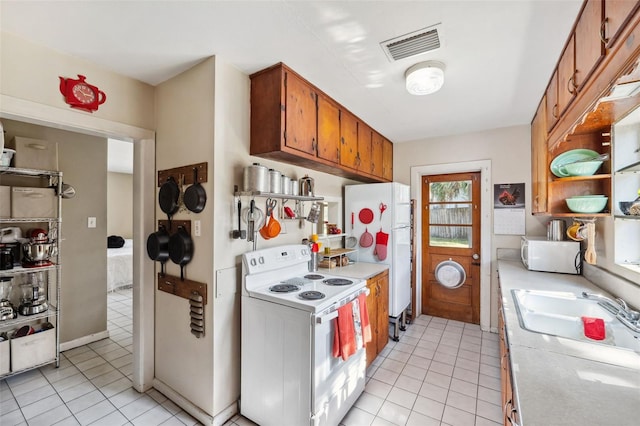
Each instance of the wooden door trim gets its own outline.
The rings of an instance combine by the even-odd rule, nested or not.
[[[424,175],[429,175],[476,171],[481,171],[481,214],[482,218],[481,239],[481,273],[480,280],[481,284],[480,307],[480,326],[483,331],[497,331],[496,323],[492,326],[492,312],[491,305],[498,302],[491,299],[491,287],[492,239],[493,234],[491,225],[492,221],[493,200],[492,195],[491,160],[478,160],[475,161],[416,166],[411,166],[411,198],[416,199],[417,206],[422,204],[421,184]],[[416,255],[418,259],[422,257],[421,248],[421,232],[416,231]],[[422,281],[422,267],[421,262],[416,262],[416,271],[417,283]],[[416,209],[415,223],[420,226],[422,220],[421,209]],[[421,305],[416,302],[416,317],[421,314]],[[416,284],[417,300],[421,299],[421,289]]]

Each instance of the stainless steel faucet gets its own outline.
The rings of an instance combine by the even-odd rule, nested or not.
[[[628,304],[621,298],[617,298],[614,300],[599,294],[585,292],[581,293],[584,298],[598,300],[600,305],[616,316],[617,319],[629,328],[636,332],[640,332],[640,312],[629,308]]]

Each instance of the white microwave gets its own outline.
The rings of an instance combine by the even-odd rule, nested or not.
[[[547,240],[546,237],[523,236],[521,240],[521,258],[524,265],[527,269],[535,271],[551,272],[573,274],[581,274],[582,266],[582,259],[580,242],[574,241],[559,241]]]

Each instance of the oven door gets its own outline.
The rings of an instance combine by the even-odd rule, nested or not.
[[[312,425],[338,425],[340,421],[346,414],[364,390],[366,379],[366,350],[361,348],[345,361],[340,357],[336,358],[332,356],[332,351],[335,331],[334,320],[337,316],[337,307],[336,310],[316,316],[313,328],[314,337],[312,341],[314,345],[312,365],[313,369],[312,400]],[[358,292],[353,297],[349,303],[356,299]]]

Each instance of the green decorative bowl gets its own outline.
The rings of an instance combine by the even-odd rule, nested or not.
[[[586,161],[582,162],[574,163],[559,166],[559,170],[563,173],[569,176],[587,176],[594,175],[601,166],[604,161]]]
[[[595,196],[580,196],[568,198],[566,200],[567,205],[570,210],[575,213],[598,213],[604,210],[607,204],[608,197],[601,195]]]

